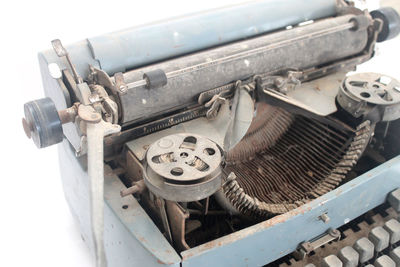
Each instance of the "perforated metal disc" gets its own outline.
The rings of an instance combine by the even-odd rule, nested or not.
[[[149,166],[154,172],[163,177],[170,180],[180,182],[186,182],[198,180],[207,176],[216,170],[221,165],[221,154],[215,143],[204,137],[188,134],[176,134],[162,138],[151,145],[147,153],[147,161]]]
[[[213,194],[220,188],[222,183],[221,174],[221,154],[219,148],[215,143],[204,137],[198,135],[188,134],[176,134],[161,138],[150,146],[145,157],[147,162],[144,166],[144,180],[149,190],[156,195],[168,200],[182,202],[189,202],[203,199]]]
[[[358,118],[362,116],[367,117],[371,121],[375,123],[379,121],[391,121],[400,118],[400,82],[389,76],[376,73],[360,73],[346,77],[341,86],[336,99],[340,106],[354,117]]]
[[[348,77],[345,79],[344,84],[345,89],[353,96],[372,104],[383,105],[390,105],[400,103],[400,84],[397,80],[386,75],[375,73],[360,73]]]

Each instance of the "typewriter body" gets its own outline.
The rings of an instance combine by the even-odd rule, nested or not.
[[[373,57],[375,44],[396,37],[400,31],[400,17],[393,8],[384,8],[370,12],[357,9],[345,0],[273,1],[257,1],[103,35],[64,47],[59,40],[52,41],[53,49],[38,53],[46,98],[25,103],[24,129],[39,148],[57,144],[65,195],[84,239],[95,255],[98,266],[260,266],[303,266],[307,264],[334,266],[335,260],[346,262],[343,247],[355,248],[360,264],[378,260],[385,249],[395,248],[396,238],[381,249],[373,238],[376,228],[396,219],[400,206],[400,177],[400,83],[396,78],[376,73],[350,73],[359,65]],[[374,245],[374,255],[368,258],[354,243],[364,232]],[[366,214],[377,219],[360,232],[350,231]],[[370,214],[377,210],[385,210],[385,217]]]

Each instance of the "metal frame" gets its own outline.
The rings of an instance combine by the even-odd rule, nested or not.
[[[117,176],[113,175],[109,167],[105,166],[105,248],[109,266],[158,266],[162,265],[173,266],[207,266],[210,262],[219,266],[260,266],[273,261],[295,250],[300,243],[311,239],[325,232],[330,228],[337,228],[375,207],[385,202],[387,194],[400,186],[400,156],[397,157],[375,168],[317,199],[292,211],[234,233],[182,252],[180,256],[171,246],[133,196],[121,198],[119,194],[120,190],[126,188]],[[82,235],[93,251],[90,228],[88,187],[88,176],[85,164],[86,158],[76,158],[72,148],[66,140],[59,145],[59,156],[65,195],[73,213],[81,229]],[[331,220],[324,222],[321,218],[321,214],[327,214]]]
[[[105,179],[104,190],[105,199],[104,214],[104,238],[106,254],[108,265],[114,267],[121,266],[180,266],[181,259],[164,237],[147,214],[133,196],[129,196],[121,198],[119,191],[126,188],[116,175],[112,174],[111,169],[105,165],[104,174]],[[64,193],[72,213],[80,228],[82,237],[88,245],[92,252],[94,251],[90,224],[89,187],[89,177],[87,172],[86,157],[76,158],[74,150],[70,145],[68,141],[64,139],[63,143],[60,143],[58,148],[60,164]]]
[[[294,251],[301,242],[307,241],[325,232],[330,228],[337,228],[343,225],[386,201],[387,194],[400,186],[400,156],[397,157],[369,171],[319,198],[292,211],[234,233],[183,252],[182,266],[205,266],[208,262],[218,263],[218,266],[262,266]],[[330,219],[328,223],[320,219],[321,214],[327,214]]]

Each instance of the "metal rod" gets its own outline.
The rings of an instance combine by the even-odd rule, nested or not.
[[[76,106],[72,106],[72,107],[62,110],[58,111],[58,113],[61,123],[63,124],[71,122],[74,122],[77,115],[77,108]]]
[[[144,191],[145,185],[144,180],[140,180],[140,181],[134,183],[133,186],[130,187],[120,191],[121,198],[122,197],[123,197],[137,193],[140,193]]]
[[[213,65],[225,63],[242,58],[248,57],[257,54],[265,52],[269,50],[284,46],[291,43],[309,38],[316,35],[325,35],[330,34],[341,31],[348,30],[354,27],[356,22],[351,21],[350,22],[327,29],[323,29],[318,31],[286,40],[271,44],[265,46],[242,52],[210,61],[211,62],[206,62],[184,68],[166,73],[168,79],[176,77],[180,75],[196,71],[202,69],[206,68]],[[131,89],[146,85],[145,79],[126,84],[127,88]]]

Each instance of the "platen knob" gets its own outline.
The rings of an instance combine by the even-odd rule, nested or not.
[[[383,22],[383,24],[381,32],[379,33],[377,41],[379,42],[383,42],[384,41],[389,40],[397,36],[400,32],[400,17],[396,10],[390,7],[384,7],[377,10],[375,10],[370,13],[373,18],[376,19],[381,19]]]
[[[57,110],[53,101],[49,98],[45,98],[41,99],[28,102],[24,105],[24,109],[25,117],[22,121],[25,132],[29,139],[31,137],[38,148],[42,148],[47,147],[54,144],[60,143],[63,139],[63,134],[62,123],[60,119],[59,114]]]

